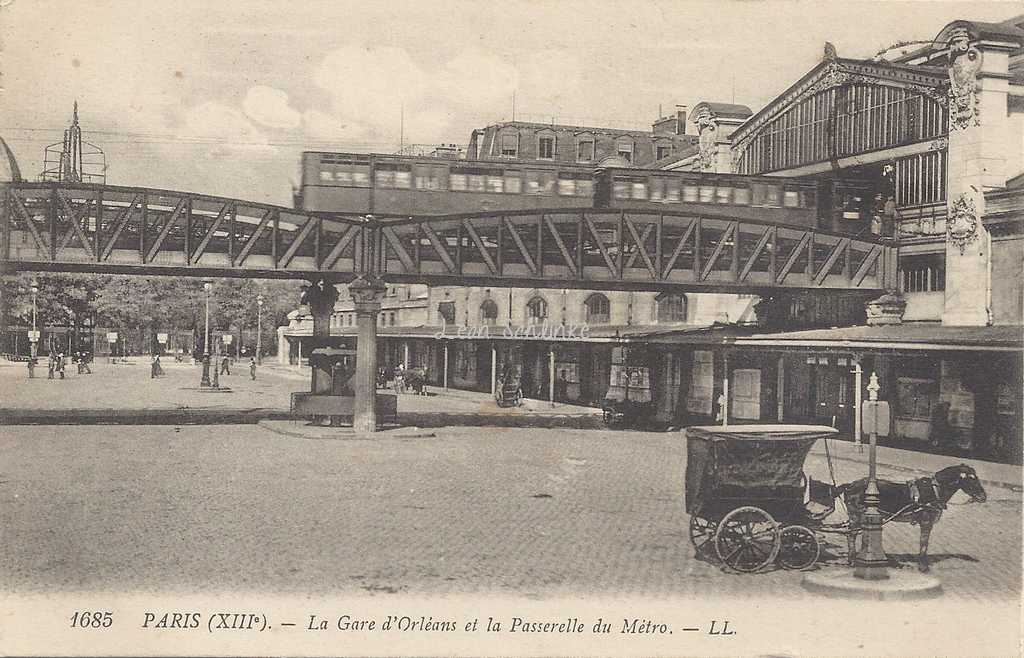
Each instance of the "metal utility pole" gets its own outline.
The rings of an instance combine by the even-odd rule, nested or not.
[[[883,548],[882,539],[882,519],[879,507],[880,497],[876,476],[877,466],[877,440],[880,422],[888,425],[888,403],[878,401],[879,384],[877,374],[872,372],[867,388],[870,400],[864,409],[866,423],[870,432],[869,465],[868,483],[864,494],[865,512],[862,527],[864,535],[864,545],[858,556],[854,575],[858,578],[866,580],[883,580],[888,578],[887,567],[888,560]]]
[[[257,315],[257,327],[256,350],[256,360],[258,365],[262,365],[262,351],[261,347],[262,327],[262,307],[264,303],[264,298],[262,295],[258,295],[256,301],[258,314]]]
[[[203,366],[201,380],[201,387],[211,387],[210,374],[210,335],[209,308],[210,294],[212,287],[212,283],[208,280],[204,280],[203,285],[205,296],[205,322]]]

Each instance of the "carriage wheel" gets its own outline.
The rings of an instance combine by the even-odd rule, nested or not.
[[[695,554],[698,558],[709,552],[712,546],[708,545],[714,538],[718,526],[712,521],[708,520],[696,515],[691,515],[689,526],[690,539],[695,549]]]
[[[717,554],[723,563],[734,570],[747,573],[757,571],[769,564],[774,560],[780,549],[780,535],[778,525],[771,515],[758,507],[746,506],[733,510],[720,523],[715,536],[715,547]]]
[[[818,560],[820,553],[820,546],[816,535],[806,527],[794,524],[783,529],[780,534],[780,549],[778,555],[778,561],[785,569],[802,570],[812,567]]]

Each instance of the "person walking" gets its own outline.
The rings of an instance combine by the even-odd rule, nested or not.
[[[405,391],[405,380],[404,382],[405,371],[403,363],[399,363],[396,367],[394,375],[394,381],[393,386],[396,394],[403,394]]]
[[[65,356],[63,353],[59,353],[57,358],[56,367],[59,374],[59,378],[62,380],[65,379]]]
[[[229,356],[225,355],[222,359],[221,364],[220,374],[225,374],[230,375],[230,360]]]
[[[56,368],[56,360],[54,355],[51,352],[48,356],[48,379],[54,379],[54,375]]]
[[[29,378],[34,378],[35,358],[30,356],[27,363],[28,373]]]
[[[255,357],[251,357],[249,365],[251,380],[255,381],[256,377],[256,366],[257,366]]]
[[[89,362],[91,359],[90,353],[86,352],[81,352],[79,361],[80,365],[80,375],[83,371],[85,375],[86,374],[92,374],[91,369]]]

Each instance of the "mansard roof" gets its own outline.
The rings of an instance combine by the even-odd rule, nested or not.
[[[746,119],[753,114],[752,110],[747,106],[733,103],[711,102],[703,101],[694,106],[692,112],[692,116],[696,117],[701,111],[706,109],[713,115],[718,117]]]
[[[840,58],[826,58],[782,93],[754,114],[733,133],[732,140],[736,142],[783,111],[808,94],[847,82],[869,82],[914,89],[930,95],[946,94],[940,91],[948,82],[948,73],[945,67],[898,64],[889,62]]]

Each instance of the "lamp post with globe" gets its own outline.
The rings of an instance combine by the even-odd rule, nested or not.
[[[37,356],[38,335],[37,330],[37,296],[39,289],[37,280],[33,279],[30,285],[30,290],[32,297],[32,331],[30,339],[31,348],[30,358],[34,360]]]
[[[210,374],[210,353],[209,340],[210,336],[209,325],[209,316],[210,294],[212,287],[212,282],[207,279],[203,281],[203,287],[205,295],[205,324],[203,365],[202,370],[201,387],[211,387]]]
[[[258,365],[262,365],[262,352],[261,348],[262,328],[262,307],[264,303],[264,299],[263,295],[258,295],[256,299],[257,311],[257,327],[256,350],[256,360]]]

